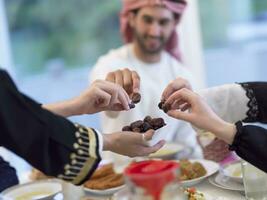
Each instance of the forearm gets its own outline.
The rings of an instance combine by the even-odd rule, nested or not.
[[[236,126],[234,124],[226,122],[222,120],[221,120],[218,122],[213,123],[214,127],[215,128],[210,129],[209,131],[213,133],[220,139],[224,140],[226,143],[231,144],[232,144],[237,131]]]
[[[267,154],[265,150],[267,145],[267,130],[263,128],[255,126],[249,125],[243,126],[241,122],[235,124],[225,123],[227,122],[223,123],[213,124],[217,126],[212,130],[216,135],[219,138],[230,144],[230,150],[234,150],[240,157],[254,165],[263,171],[267,172],[267,166],[266,162],[267,158]]]
[[[73,116],[74,115],[78,115],[82,113],[78,113],[78,110],[74,100],[68,100],[66,101],[60,102],[49,104],[43,104],[42,107],[58,115],[65,117]]]

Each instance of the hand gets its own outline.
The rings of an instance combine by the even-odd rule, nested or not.
[[[162,95],[161,101],[164,101],[171,95],[175,92],[183,88],[188,88],[186,89],[192,90],[192,88],[190,84],[186,79],[179,77],[177,78],[170,83],[168,85],[163,92]]]
[[[152,146],[151,147],[147,146],[147,141],[151,140],[154,134],[154,130],[148,130],[147,132],[143,133],[144,135],[144,141],[142,134],[134,132],[127,132],[127,131],[109,134],[103,134],[104,142],[104,150],[112,151],[112,152],[131,157],[142,156],[146,156],[159,150],[165,143],[163,140]]]
[[[132,71],[126,68],[125,69],[112,72],[108,73],[107,77],[106,78],[107,81],[118,84],[122,87],[124,88],[128,95],[132,94],[133,93],[139,93],[140,85],[140,78],[137,72],[136,71]]]
[[[110,111],[114,111],[129,110],[129,105],[130,101],[129,97],[124,89],[120,86],[116,84],[101,80],[97,80],[91,84],[91,86],[80,95],[72,99],[61,102],[49,104],[42,105],[42,107],[55,113],[62,116],[67,117],[75,115],[88,114],[96,113],[97,112],[109,110]]]
[[[129,110],[129,105],[130,101],[129,97],[126,92],[122,87],[117,84],[111,83],[107,81],[99,80],[95,80],[92,84],[89,89],[85,91],[79,96],[73,100],[75,105],[76,111],[77,112],[81,114],[89,114],[96,113],[102,111],[114,111]]]
[[[165,102],[171,106],[173,110],[168,111],[168,115],[174,118],[183,120],[187,121],[191,123],[198,128],[203,129],[209,131],[213,133],[218,137],[224,140],[228,143],[231,144],[233,140],[234,136],[236,132],[236,128],[235,125],[228,123],[224,121],[215,114],[212,110],[200,96],[193,92],[184,88],[180,90],[173,93]]]

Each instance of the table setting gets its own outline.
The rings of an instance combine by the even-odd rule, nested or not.
[[[10,188],[1,193],[1,198],[5,200],[13,199],[18,200],[34,199],[37,200],[46,200],[50,199],[57,200],[65,199],[96,200],[126,200],[130,194],[129,187],[133,185],[129,180],[125,174],[125,170],[134,163],[151,162],[157,162],[162,161],[164,166],[166,162],[172,162],[178,164],[179,168],[178,172],[184,180],[175,179],[174,183],[175,191],[182,190],[180,199],[211,200],[240,200],[245,199],[244,184],[243,186],[242,175],[241,161],[234,161],[223,166],[211,160],[199,159],[180,160],[174,159],[171,160],[162,158],[172,158],[168,153],[174,155],[173,151],[167,151],[163,150],[160,154],[150,158],[132,160],[134,159],[123,160],[124,164],[123,167],[117,167],[116,169],[116,163],[105,159],[100,163],[99,167],[95,172],[97,176],[97,171],[102,169],[99,174],[106,174],[106,177],[96,177],[99,181],[92,182],[89,186],[86,183],[82,186],[77,186],[52,178],[44,179],[41,175],[42,180],[36,180]],[[199,167],[201,165],[205,171],[198,175],[186,170],[193,168],[194,164],[198,171],[201,171]],[[153,165],[146,170],[157,170],[161,169],[159,164]],[[183,150],[182,145],[178,145],[176,149],[176,154]],[[113,182],[118,182],[118,179],[124,177],[124,181],[118,184],[110,184]],[[201,197],[189,197],[188,191],[195,195],[201,195]],[[167,199],[177,199],[179,195],[176,197],[170,197]],[[151,183],[157,185],[158,181]],[[159,155],[164,155],[161,159]],[[97,186],[100,182],[102,186]],[[106,180],[107,184],[103,186]],[[153,191],[155,186],[151,187]],[[184,177],[186,173],[188,177]],[[169,146],[166,145],[167,150]],[[94,174],[92,178],[94,181]],[[157,180],[162,180],[162,176],[161,178]],[[117,164],[121,165],[122,162]],[[93,186],[93,188],[88,188]]]

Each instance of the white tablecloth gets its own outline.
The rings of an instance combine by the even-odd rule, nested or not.
[[[225,190],[217,187],[210,184],[208,180],[205,180],[199,184],[194,186],[198,190],[202,192],[208,196],[206,197],[211,197],[211,200],[245,200],[245,198],[241,193],[233,191]],[[112,198],[108,197],[99,197],[84,193],[82,188],[80,187],[75,187],[67,183],[64,187],[65,193],[65,197],[67,198],[63,198],[69,200],[79,199],[87,199],[86,197],[91,200],[112,200]]]
[[[218,200],[245,200],[245,197],[239,192],[227,190],[222,189],[215,186],[211,184],[210,184],[208,180],[206,180],[201,183],[195,186],[197,189],[197,190],[201,191],[205,194],[206,194],[213,198],[211,199]]]

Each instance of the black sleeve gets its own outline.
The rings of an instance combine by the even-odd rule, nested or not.
[[[267,172],[267,153],[266,149],[267,145],[267,130],[258,126],[248,125],[243,126],[241,122],[236,122],[237,132],[233,142],[230,146],[230,150],[234,150],[240,157],[249,162],[260,169],[266,172]]]
[[[248,106],[249,109],[247,113],[247,118],[242,121],[247,122],[258,122],[267,123],[267,82],[248,82],[246,83],[240,83],[241,86],[246,90],[246,94],[249,99]]]
[[[0,192],[1,192],[6,189],[10,187],[18,184],[19,182],[16,172],[16,171],[13,167],[9,165],[9,163],[5,161],[1,156],[0,159]]]
[[[26,160],[35,167],[48,175],[61,178],[76,184],[80,184],[87,179],[94,170],[100,161],[98,135],[93,129],[89,129],[78,125],[76,126],[66,119],[60,116],[54,114],[44,109],[37,103],[19,92],[13,82],[5,71],[0,70],[0,133],[1,137],[0,141],[0,145],[5,147],[12,151]]]

